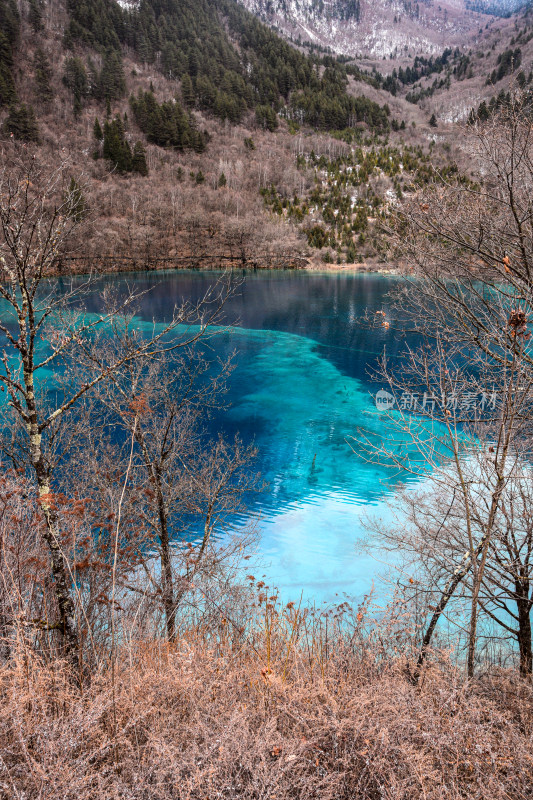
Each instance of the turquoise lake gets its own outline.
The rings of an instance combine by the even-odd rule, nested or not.
[[[383,498],[393,489],[396,477],[354,452],[348,441],[362,427],[386,437],[387,420],[377,412],[373,396],[381,386],[372,380],[369,372],[384,348],[395,359],[406,344],[395,336],[393,327],[370,330],[362,324],[364,313],[383,310],[390,315],[387,295],[396,279],[375,274],[260,272],[243,274],[243,282],[225,308],[224,321],[232,329],[210,340],[213,358],[236,351],[235,368],[229,382],[229,409],[217,413],[209,422],[214,434],[222,431],[231,437],[237,431],[245,442],[254,442],[260,452],[255,466],[267,484],[266,490],[250,500],[249,513],[257,522],[260,535],[260,575],[281,589],[284,599],[298,599],[302,590],[305,597],[320,602],[345,594],[358,599],[368,592],[381,565],[355,545],[365,534],[360,515],[370,508],[384,514]],[[218,273],[181,271],[102,279],[149,292],[142,299],[139,317],[147,322],[168,320],[176,303],[199,300]],[[240,518],[234,524],[243,526],[247,520]],[[97,293],[92,300],[98,306]]]

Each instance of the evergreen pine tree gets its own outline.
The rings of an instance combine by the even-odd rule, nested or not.
[[[104,134],[98,118],[96,116],[93,128],[93,135],[96,141],[96,147],[93,152],[92,156],[94,160],[98,160],[102,156],[101,144],[104,138]]]
[[[81,111],[84,102],[89,93],[89,85],[86,71],[82,60],[78,57],[69,57],[65,63],[65,69],[63,79],[65,85],[69,88],[73,95],[74,104],[74,111],[76,115]]]
[[[34,64],[35,75],[36,95],[40,103],[47,105],[53,98],[54,94],[51,85],[52,71],[47,56],[40,47],[35,53]]]
[[[486,101],[482,101],[478,109],[477,113],[477,117],[479,121],[483,122],[489,119],[490,113],[486,103]]]
[[[197,76],[199,69],[198,57],[197,53],[195,49],[191,49],[189,53],[188,62],[188,74],[193,78]]]
[[[95,139],[99,142],[103,141],[104,135],[101,126],[97,117],[96,116],[93,128],[93,135]]]
[[[266,130],[273,132],[277,129],[279,123],[276,113],[272,107],[265,105],[256,107],[256,121],[258,125]]]
[[[139,141],[137,141],[134,146],[132,162],[132,171],[144,176],[148,176],[148,169],[146,161],[146,152],[143,144]]]
[[[39,143],[39,135],[37,123],[34,110],[31,105],[21,104],[17,106],[15,105],[10,106],[8,117],[5,121],[3,126],[4,132],[21,141]]]
[[[33,29],[37,33],[43,30],[43,15],[42,0],[29,0],[29,21]]]
[[[204,152],[206,148],[206,144],[208,137],[207,130],[203,134],[195,128],[191,127],[190,132],[190,145],[195,152],[200,154]]]
[[[183,77],[181,85],[181,90],[183,101],[186,107],[190,108],[194,106],[195,100],[195,96],[192,81],[189,75],[185,74]]]
[[[0,107],[13,102],[16,98],[16,92],[12,72],[13,63],[10,45],[0,29]]]
[[[16,92],[13,74],[14,63],[13,58],[14,49],[19,35],[20,19],[15,0],[0,0],[0,107],[14,103],[16,99]]]
[[[137,123],[143,132],[147,135],[148,141],[163,147],[173,147],[180,150],[192,148],[201,153],[205,148],[207,136],[198,131],[191,115],[186,113],[178,101],[158,103],[153,93],[139,91],[139,95],[130,97],[130,104]]]
[[[122,58],[120,52],[116,50],[108,50],[105,55],[98,82],[97,96],[102,99],[111,100],[117,100],[124,96],[126,88]]]
[[[435,113],[433,113],[430,118],[429,123],[430,126],[433,127],[438,127],[437,119]]]
[[[103,156],[111,162],[119,172],[129,172],[132,168],[132,156],[131,149],[125,137],[123,122],[118,114],[112,121],[106,121],[104,125]]]

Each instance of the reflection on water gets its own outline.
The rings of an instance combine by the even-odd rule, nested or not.
[[[268,484],[267,490],[252,501],[251,513],[259,515],[260,550],[268,580],[282,587],[284,596],[305,594],[319,600],[344,592],[360,596],[369,590],[378,567],[372,559],[356,552],[355,541],[363,534],[360,517],[362,509],[378,502],[391,488],[393,477],[354,452],[347,441],[361,426],[385,434],[383,419],[376,411],[372,395],[379,387],[370,381],[369,369],[384,347],[393,358],[402,346],[391,329],[369,330],[360,324],[365,311],[388,310],[387,295],[394,279],[372,274],[316,274],[285,272],[247,273],[235,297],[226,305],[224,322],[235,327],[210,341],[216,357],[236,351],[236,368],[229,382],[230,408],[209,420],[213,431],[238,432],[246,442],[254,441],[259,449],[258,468]],[[139,316],[148,321],[169,319],[174,305],[184,299],[199,300],[215,276],[209,273],[176,272],[159,275],[137,275],[127,281],[139,288],[151,288],[142,301]]]
[[[355,540],[362,535],[361,509],[377,503],[392,487],[393,477],[352,450],[347,440],[362,426],[386,436],[386,422],[376,410],[372,396],[380,387],[370,381],[369,368],[386,345],[388,355],[394,358],[402,346],[390,329],[369,330],[360,324],[365,311],[388,310],[386,295],[395,279],[371,274],[317,274],[286,272],[246,273],[237,294],[226,304],[223,323],[234,326],[209,341],[215,357],[236,351],[236,368],[229,381],[230,409],[216,413],[208,423],[214,432],[239,433],[246,443],[254,441],[259,450],[257,467],[268,484],[267,490],[253,499],[251,513],[258,515],[261,534],[261,554],[269,582],[281,586],[284,597],[298,597],[301,590],[320,601],[343,591],[358,596],[368,591],[379,566],[368,557],[356,553]],[[113,283],[119,291],[125,286],[149,290],[140,301],[139,317],[148,323],[169,320],[176,303],[199,300],[217,275],[213,273],[171,272],[156,274],[140,274],[102,279],[101,284]],[[100,291],[94,291],[89,303],[95,310],[101,303]]]

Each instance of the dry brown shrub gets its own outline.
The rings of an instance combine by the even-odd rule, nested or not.
[[[176,648],[157,641],[139,642],[120,652],[113,682],[109,665],[103,665],[82,695],[71,685],[59,664],[45,665],[21,650],[0,673],[2,704],[0,715],[0,789],[2,797],[86,800],[121,798],[136,800],[204,800],[208,798],[254,798],[342,800],[477,798],[525,800],[533,793],[533,695],[530,687],[508,672],[494,672],[466,685],[445,657],[426,673],[422,686],[416,689],[406,680],[403,660],[375,652],[341,635],[340,627],[329,640],[328,656],[315,635],[290,643],[279,625],[273,636],[257,616],[257,627],[244,638],[235,635],[225,619],[218,619],[218,635],[206,629],[184,631]]]

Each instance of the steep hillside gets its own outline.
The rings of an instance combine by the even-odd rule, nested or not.
[[[466,0],[466,6],[471,9],[482,13],[505,17],[509,16],[530,4],[530,0]]]
[[[242,4],[284,35],[295,40],[329,48],[336,53],[353,57],[369,56],[381,58],[412,58],[421,54],[439,54],[445,47],[462,45],[468,37],[487,22],[486,13],[495,13],[498,7],[507,7],[516,0],[497,0],[485,6],[485,0],[444,0],[438,3],[428,0],[240,0]]]
[[[382,85],[392,90],[397,97],[404,99],[421,110],[427,118],[435,114],[439,135],[447,130],[446,124],[466,123],[473,108],[476,112],[480,105],[482,114],[500,98],[512,89],[531,87],[533,80],[533,10],[528,6],[509,18],[493,19],[472,37],[465,48],[454,50],[448,49],[436,58],[417,58],[407,67],[394,68]]]
[[[473,113],[489,113],[502,91],[507,92],[513,81],[526,87],[533,79],[533,18],[527,8],[509,18],[492,17],[472,35],[467,46],[441,49],[438,54],[368,63],[293,46],[233,0],[0,0],[0,151],[4,162],[15,153],[34,152],[45,170],[67,161],[70,175],[79,182],[80,207],[93,226],[61,269],[85,269],[96,264],[105,268],[238,265],[279,266],[332,263],[387,263],[387,246],[380,233],[380,222],[405,194],[435,177],[434,168],[451,179],[477,179],[469,171],[457,127]],[[324,15],[345,15],[344,24],[356,20],[359,6],[339,1],[323,7]]]
[[[67,162],[70,176],[79,182],[80,212],[91,220],[91,231],[60,268],[159,266],[294,265],[312,261],[358,261],[379,257],[380,247],[372,232],[375,219],[386,209],[396,176],[379,166],[388,148],[421,147],[412,170],[428,157],[427,121],[418,108],[385,90],[373,76],[326,55],[306,55],[286,42],[232,0],[147,0],[117,3],[112,0],[0,0],[0,153],[5,164],[11,156],[34,153],[45,171]],[[358,201],[349,208],[333,189],[335,166],[327,182],[314,158],[347,159],[357,146],[369,183],[358,190]],[[320,197],[309,203],[315,184],[326,181]],[[295,196],[303,201],[298,211],[288,213],[288,199],[296,210]],[[334,209],[339,202],[342,206],[342,231]],[[316,225],[323,227],[324,236],[310,232]]]

